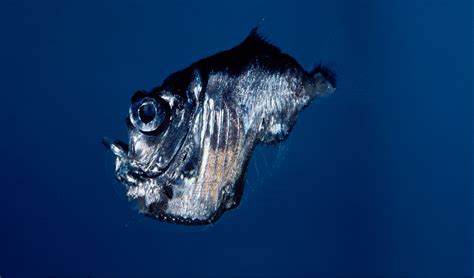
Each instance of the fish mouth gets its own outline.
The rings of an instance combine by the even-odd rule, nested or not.
[[[129,147],[126,143],[120,140],[112,140],[106,137],[101,138],[103,145],[113,153],[116,157],[115,173],[118,180],[128,186],[136,186],[138,183],[143,182],[147,179],[155,179],[166,174],[169,168],[182,151],[184,142],[188,134],[187,134],[182,138],[180,143],[175,152],[166,166],[158,170],[150,169],[152,167],[144,167],[128,155]],[[169,181],[162,186],[170,186]],[[187,154],[183,155],[186,157]]]
[[[129,158],[128,153],[129,145],[120,140],[115,140],[113,141],[106,137],[105,136],[102,140],[103,145],[108,149],[115,155],[117,160],[115,169],[116,175],[118,180],[128,186],[136,186],[140,182],[144,182],[148,178],[155,178],[163,173],[167,168],[167,167],[158,173],[153,173],[145,171],[131,159]]]
[[[126,186],[127,190],[127,197],[138,200],[141,211],[146,212],[149,205],[153,204],[162,208],[166,208],[168,201],[173,198],[173,189],[169,184],[165,184],[156,178],[164,173],[150,175],[150,174],[142,170],[133,160],[128,157],[128,145],[122,141],[118,140],[112,141],[109,139],[104,137],[102,141],[105,147],[111,150],[116,157],[115,174],[118,181]]]
[[[132,167],[133,164],[128,157],[128,145],[122,141],[118,140],[113,141],[108,138],[104,137],[102,140],[103,145],[108,149],[116,156],[115,171],[116,179],[128,187],[138,186],[137,185],[144,181],[144,172],[137,167]]]

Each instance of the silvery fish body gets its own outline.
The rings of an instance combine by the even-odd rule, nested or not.
[[[236,47],[201,60],[182,70],[171,75],[158,87],[149,92],[139,91],[133,95],[127,123],[129,134],[129,145],[119,141],[111,142],[104,138],[105,145],[111,149],[116,156],[116,178],[126,186],[128,198],[138,200],[141,212],[164,221],[189,224],[206,224],[215,222],[225,211],[238,206],[243,192],[245,171],[253,150],[258,143],[275,144],[285,139],[294,125],[299,112],[316,97],[332,93],[335,89],[335,77],[326,67],[318,66],[308,73],[294,59],[267,42],[254,29],[244,41]]]

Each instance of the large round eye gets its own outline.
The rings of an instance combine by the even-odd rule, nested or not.
[[[165,120],[166,116],[166,108],[164,104],[154,98],[149,97],[145,97],[134,102],[130,108],[130,119],[134,127],[138,129],[143,132],[152,132],[158,129],[162,124]]]

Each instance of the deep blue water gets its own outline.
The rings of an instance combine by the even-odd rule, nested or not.
[[[31,276],[152,276],[157,277],[224,276],[413,277],[469,277],[474,273],[472,262],[472,170],[472,7],[470,2],[432,1],[311,1],[186,2],[181,1],[165,4],[155,1],[4,1],[0,5],[1,152],[0,189],[0,277]],[[213,226],[195,228],[158,222],[139,215],[127,201],[113,175],[113,158],[101,144],[102,136],[127,139],[124,122],[131,94],[138,89],[149,89],[158,85],[168,75],[203,57],[234,46],[258,23],[265,36],[308,69],[320,60],[334,69],[339,77],[337,94],[312,105],[303,112],[285,147],[258,149],[259,157],[251,163],[243,200],[239,208],[227,213]]]

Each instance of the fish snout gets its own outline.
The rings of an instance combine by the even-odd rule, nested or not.
[[[129,186],[135,186],[141,182],[146,178],[146,174],[144,170],[136,163],[131,160],[128,155],[128,145],[120,140],[111,141],[110,139],[104,137],[102,142],[107,149],[111,150],[116,157],[115,173],[118,181],[124,183]]]
[[[128,152],[128,145],[122,141],[118,140],[113,141],[113,142],[109,139],[105,137],[102,140],[102,142],[106,148],[111,150],[117,157],[123,158],[127,156]]]

